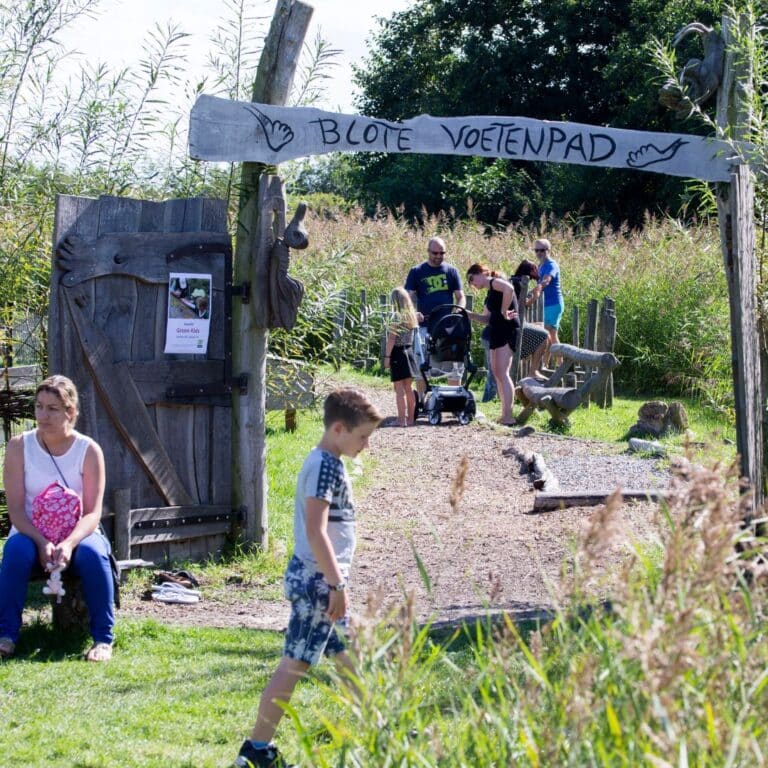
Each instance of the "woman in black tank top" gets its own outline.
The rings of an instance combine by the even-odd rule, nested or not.
[[[475,263],[467,270],[467,282],[477,288],[487,288],[484,313],[469,313],[473,319],[488,323],[491,370],[497,385],[502,408],[500,423],[513,426],[516,422],[512,415],[512,408],[514,400],[514,385],[509,374],[509,369],[520,326],[517,301],[513,285],[483,264]]]

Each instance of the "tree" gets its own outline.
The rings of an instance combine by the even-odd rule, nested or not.
[[[653,130],[681,130],[681,122],[658,104],[653,65],[645,44],[654,36],[670,39],[684,24],[696,20],[711,24],[720,16],[720,0],[493,0],[417,0],[412,7],[382,21],[372,40],[370,55],[356,71],[355,78],[363,93],[357,104],[363,113],[398,121],[425,112],[437,115],[512,115]],[[473,195],[475,210],[493,220],[507,201],[507,217],[516,218],[526,208],[528,217],[536,218],[544,208],[563,213],[579,208],[588,215],[633,223],[641,221],[646,209],[675,207],[685,182],[671,182],[663,176],[581,168],[555,169],[539,164],[433,156],[424,158],[400,155],[360,156],[355,159],[358,193],[363,203],[393,207],[403,204],[412,215],[424,206],[430,211],[446,207],[463,208],[468,192],[485,190],[481,199]],[[529,204],[512,211],[510,204],[524,193]],[[532,183],[537,194],[526,194]]]

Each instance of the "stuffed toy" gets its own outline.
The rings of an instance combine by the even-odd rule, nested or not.
[[[56,602],[61,604],[61,599],[66,593],[62,579],[61,572],[62,568],[54,568],[50,573],[48,580],[42,590],[43,594],[56,597]]]

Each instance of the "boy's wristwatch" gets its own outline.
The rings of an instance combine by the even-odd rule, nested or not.
[[[344,591],[346,587],[346,583],[343,581],[335,585],[329,585],[331,590],[338,591]]]

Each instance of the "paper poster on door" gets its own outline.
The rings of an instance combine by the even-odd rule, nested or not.
[[[168,313],[165,353],[179,353],[206,354],[209,335],[212,292],[212,278],[211,274],[170,273],[169,278]]]

